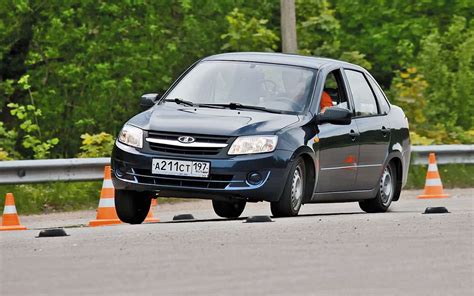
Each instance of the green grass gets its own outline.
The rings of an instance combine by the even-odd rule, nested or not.
[[[438,165],[438,168],[440,175],[444,188],[470,188],[474,187],[474,164],[446,164],[444,165]],[[427,170],[428,165],[411,165],[410,167],[408,179],[405,189],[419,189],[424,187]]]
[[[102,182],[96,181],[94,182],[54,182],[37,184],[15,185],[4,185],[0,186],[0,192],[2,204],[2,210],[4,205],[4,197],[7,192],[11,192],[14,194],[17,211],[21,214],[26,214],[49,213],[59,211],[67,211],[91,209],[95,209],[98,204]]]
[[[37,184],[17,185],[0,185],[0,212],[3,212],[5,194],[11,192],[14,194],[17,210],[21,215],[46,213],[81,210],[95,210],[98,206],[102,181],[96,181],[92,182],[54,182]],[[173,203],[187,201],[191,199],[167,198],[159,198],[159,204],[164,203]]]
[[[3,212],[4,200],[6,192],[11,192],[14,194],[18,212],[23,215],[28,214],[47,213],[63,211],[86,210],[88,209],[93,210],[97,209],[102,182],[96,181],[94,182],[55,182],[38,184],[16,185],[0,185],[0,211]],[[446,165],[438,165],[443,184],[445,188],[461,188],[474,187],[474,165],[470,164],[450,164]],[[405,189],[419,189],[424,187],[427,166],[415,165],[410,166],[408,182]],[[158,203],[169,203],[186,201],[187,199],[160,198]]]

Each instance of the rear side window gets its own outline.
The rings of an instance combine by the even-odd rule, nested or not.
[[[350,70],[344,70],[349,83],[355,106],[356,116],[363,116],[378,115],[378,110],[376,100],[374,94],[365,77],[361,72]]]
[[[368,76],[368,77],[378,101],[380,108],[380,112],[383,114],[387,114],[389,111],[390,107],[388,102],[387,101],[386,97],[383,93],[380,87],[376,81],[372,77]]]

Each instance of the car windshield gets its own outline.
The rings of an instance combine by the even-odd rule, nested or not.
[[[292,66],[251,62],[223,61],[204,61],[197,65],[188,73],[178,83],[166,96],[167,101],[178,99],[187,101],[197,105],[207,104],[255,106],[265,109],[277,110],[285,112],[302,112],[308,103],[315,79],[315,71],[307,68]]]

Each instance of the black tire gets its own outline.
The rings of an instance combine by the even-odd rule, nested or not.
[[[231,201],[233,202],[227,201],[213,200],[212,202],[213,208],[216,214],[221,217],[234,219],[239,217],[245,209],[246,203],[245,201]]]
[[[115,190],[115,205],[117,214],[120,220],[123,222],[131,224],[141,224],[145,219],[150,209],[151,201],[151,194],[144,192],[129,191],[121,190]]]
[[[305,195],[306,179],[305,164],[302,158],[298,158],[291,167],[289,175],[282,194],[279,200],[271,203],[271,212],[274,217],[288,217],[297,215],[301,207],[303,199]],[[297,179],[301,179],[298,181]]]
[[[390,206],[397,193],[397,186],[398,178],[395,166],[391,161],[384,169],[380,178],[379,183],[378,191],[376,197],[372,199],[360,201],[359,205],[362,210],[368,213],[377,213],[386,212]],[[389,179],[390,185],[386,185]],[[386,174],[388,174],[389,178],[388,180]],[[388,186],[390,191],[388,194]]]

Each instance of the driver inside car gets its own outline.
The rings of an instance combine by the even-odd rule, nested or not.
[[[302,107],[305,103],[304,100],[307,96],[311,82],[310,76],[305,79],[301,73],[298,75],[292,71],[284,71],[282,75],[283,84],[285,88],[285,96],[289,98],[298,105]],[[320,112],[322,113],[329,107],[333,106],[333,101],[329,94],[325,91],[323,91],[321,96],[320,105]]]
[[[320,112],[323,113],[324,113],[327,108],[333,106],[333,102],[332,99],[329,94],[325,91],[323,91],[321,96],[320,105]]]

